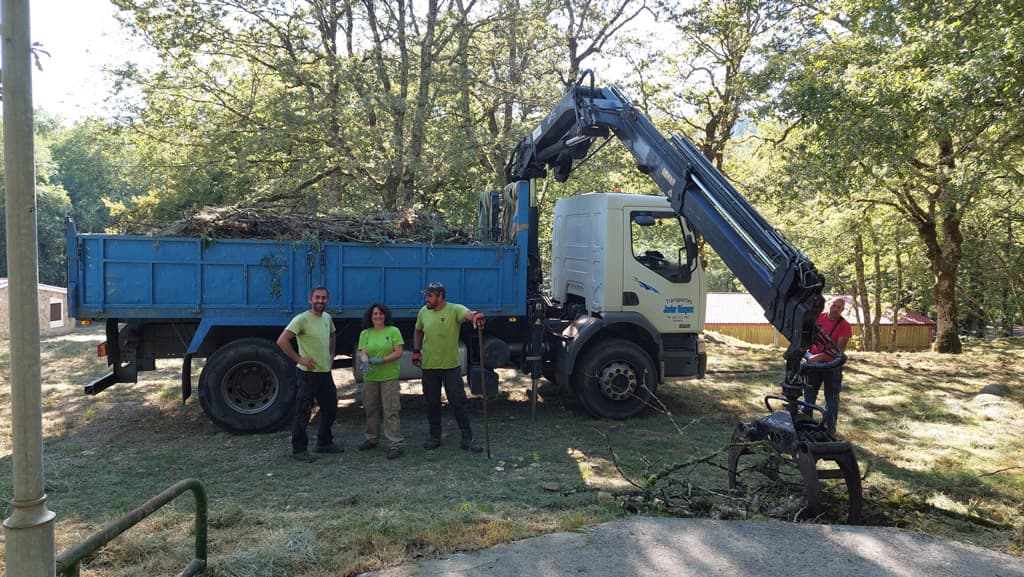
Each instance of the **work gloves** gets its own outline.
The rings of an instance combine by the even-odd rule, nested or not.
[[[366,360],[361,361],[359,366],[361,374],[366,374],[371,370],[371,366],[381,364],[385,362],[383,357],[373,357]]]

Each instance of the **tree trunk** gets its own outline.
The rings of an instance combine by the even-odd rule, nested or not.
[[[962,344],[959,338],[958,313],[956,298],[956,288],[955,273],[941,268],[937,270],[933,268],[936,280],[931,288],[931,292],[937,311],[937,317],[936,337],[933,347],[934,352],[957,354],[962,353]]]
[[[892,323],[889,348],[890,352],[896,351],[898,347],[897,343],[899,316],[903,303],[903,271],[901,250],[901,246],[898,235],[895,244],[896,287],[892,310]]]
[[[936,340],[934,348],[935,352],[958,354],[962,353],[962,344],[959,335],[957,302],[956,297],[957,273],[962,256],[963,235],[960,229],[961,217],[960,209],[955,201],[950,197],[949,182],[944,180],[937,185],[936,198],[941,201],[939,214],[942,233],[942,243],[932,265],[936,280],[932,293],[937,310],[938,320]],[[951,172],[954,167],[954,156],[952,142],[948,134],[939,139],[939,163]]]
[[[880,257],[876,241],[874,255],[874,274],[873,293],[875,310],[874,308],[873,320],[871,324],[873,348],[872,350],[876,352],[882,350],[882,344],[880,324],[880,320],[882,315],[881,304],[881,272]]]
[[[942,353],[958,354],[962,352],[962,344],[959,337],[958,310],[956,299],[956,272],[959,262],[957,255],[952,255],[940,245],[934,227],[919,227],[919,233],[926,247],[930,265],[935,281],[931,288],[931,293],[937,314],[936,338],[932,350]],[[959,252],[959,244],[957,244],[955,253]]]
[[[875,350],[871,326],[871,314],[864,269],[864,253],[862,235],[858,232],[854,238],[854,248],[856,279],[856,293],[854,302],[858,309],[863,312],[861,316],[861,350],[871,351]]]
[[[984,282],[980,275],[976,273],[967,275],[965,289],[961,294],[964,299],[964,309],[960,330],[968,335],[984,338],[988,324],[984,307],[985,291]],[[977,271],[984,265],[978,265]]]
[[[937,314],[936,338],[932,349],[939,353],[958,354],[962,352],[962,344],[959,337],[958,310],[956,299],[956,276],[962,256],[963,235],[960,228],[962,208],[950,192],[948,179],[933,185],[934,189],[926,194],[927,206],[919,206],[912,197],[910,184],[906,185],[900,199],[901,210],[914,222],[919,237],[924,245],[927,259],[935,280],[931,292]],[[947,134],[939,139],[939,163],[951,172],[954,167],[952,142]],[[940,240],[939,227],[942,233]]]
[[[436,28],[439,16],[438,0],[428,0],[425,18],[425,29],[419,43],[419,60],[417,74],[418,79],[410,132],[409,155],[403,170],[400,195],[407,201],[424,200],[415,198],[417,193],[416,178],[422,170],[423,154],[426,141],[426,129],[431,103],[431,95],[434,85],[433,62],[437,56],[436,35]]]
[[[323,105],[330,111],[327,122],[326,133],[327,142],[334,152],[334,158],[340,158],[347,153],[338,116],[341,108],[340,102],[341,88],[339,80],[338,43],[338,23],[341,16],[337,0],[317,4],[317,21],[324,49],[323,53],[329,72]],[[342,187],[338,172],[334,172],[325,182],[324,191],[327,207],[333,210],[342,204]]]
[[[1010,279],[1013,273],[1007,268],[1006,280],[1003,280],[1000,292],[1001,303],[1000,312],[1000,336],[1007,337],[1013,337],[1013,330],[1014,320],[1016,316],[1014,309],[1014,301],[1011,297],[1010,290]],[[1013,226],[1013,220],[1009,218],[1005,218],[1006,222],[1006,241],[1004,246],[1006,264],[1013,263],[1013,249],[1014,245]]]

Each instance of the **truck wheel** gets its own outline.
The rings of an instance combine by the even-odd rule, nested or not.
[[[576,392],[582,405],[592,415],[599,418],[626,419],[637,415],[648,406],[656,391],[657,385],[656,367],[650,357],[641,347],[622,339],[608,339],[588,348],[579,362],[573,376]]]
[[[271,341],[259,338],[246,338],[231,342],[217,350],[208,360],[200,375],[199,386],[199,398],[202,409],[217,426],[231,433],[258,433],[278,430],[292,418],[295,395],[295,368]]]

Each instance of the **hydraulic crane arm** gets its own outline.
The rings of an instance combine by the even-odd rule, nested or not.
[[[585,158],[593,140],[615,135],[635,157],[638,169],[651,177],[669,198],[672,207],[706,240],[765,310],[766,317],[777,330],[802,349],[810,348],[815,332],[815,320],[823,308],[823,278],[805,255],[797,250],[761,216],[687,138],[677,134],[667,140],[654,126],[616,87],[593,87],[593,73],[587,71],[535,130],[518,144],[506,167],[506,182],[546,177],[549,167],[558,182],[567,180],[576,162]],[[589,74],[592,84],[586,87],[582,82]]]

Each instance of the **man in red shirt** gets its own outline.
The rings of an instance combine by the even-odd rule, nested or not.
[[[842,366],[833,369],[808,371],[805,378],[804,401],[812,404],[816,403],[819,389],[823,382],[825,403],[824,424],[831,431],[835,432],[839,408],[839,395],[842,388]],[[820,314],[816,323],[827,336],[843,351],[852,335],[852,327],[842,316],[846,303],[844,297],[836,297],[829,302],[828,311]],[[825,353],[815,344],[808,352],[807,363],[819,363],[831,361],[835,358]]]

